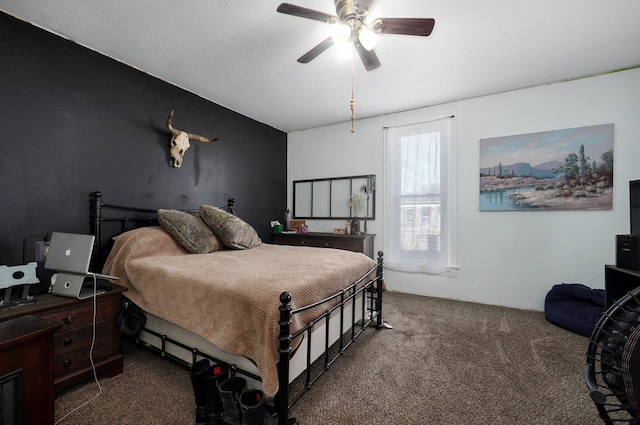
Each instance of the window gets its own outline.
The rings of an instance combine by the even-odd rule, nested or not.
[[[428,226],[428,224],[430,217],[431,211],[431,207],[427,206],[422,206],[421,209],[421,224],[424,226]]]
[[[417,272],[440,273],[448,271],[450,267],[450,251],[453,247],[448,228],[449,203],[447,154],[451,130],[451,117],[429,122],[385,129],[385,170],[386,188],[385,235],[385,265],[392,269]]]
[[[415,212],[415,208],[413,207],[407,207],[404,209],[406,218],[405,223],[412,224],[410,223],[414,223]]]

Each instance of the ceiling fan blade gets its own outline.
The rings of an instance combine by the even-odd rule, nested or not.
[[[326,50],[334,44],[332,37],[329,37],[323,41],[310,50],[302,56],[297,60],[300,63],[308,63]]]
[[[355,47],[357,52],[361,59],[366,70],[369,71],[373,70],[377,68],[381,65],[379,60],[376,54],[373,50],[368,51],[362,46],[360,42],[356,42]]]
[[[373,31],[384,34],[412,35],[413,36],[429,36],[433,30],[435,24],[435,20],[431,18],[378,18],[371,25]]]
[[[327,23],[336,23],[340,21],[337,16],[307,8],[288,3],[282,3],[277,7],[277,12],[281,13],[300,17],[314,20]]]

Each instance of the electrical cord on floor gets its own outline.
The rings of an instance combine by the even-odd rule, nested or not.
[[[98,380],[97,373],[93,358],[93,352],[96,339],[96,328],[97,306],[97,279],[95,275],[91,275],[93,276],[93,307],[92,330],[92,340],[89,353],[89,357],[91,364],[93,372],[95,382],[98,388],[98,393],[94,395],[91,399],[73,409],[54,423],[56,425],[68,417],[73,413],[92,402],[102,393],[102,389]]]

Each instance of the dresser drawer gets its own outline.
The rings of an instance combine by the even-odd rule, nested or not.
[[[295,245],[315,247],[330,247],[329,243],[328,242],[321,239],[313,238],[300,237],[295,239],[291,241],[291,245]]]
[[[60,376],[91,366],[89,353],[93,336],[93,326],[90,322],[90,324],[72,329],[68,331],[56,333],[54,337],[54,376]],[[96,341],[94,345],[92,357],[95,361],[112,354],[113,349],[115,342],[111,341],[113,334],[112,330],[113,324],[111,320],[104,320],[96,323]]]
[[[363,253],[373,259],[373,248],[374,234],[358,235],[340,235],[325,233],[289,234],[274,234],[274,244],[301,246],[331,248],[340,249]]]
[[[361,240],[337,240],[335,241],[328,241],[326,246],[328,247],[346,250],[357,252],[364,252],[363,243]]]
[[[93,317],[94,311],[93,304],[86,304],[86,305],[60,311],[43,315],[42,317],[55,323],[62,323],[63,325],[58,333],[64,332],[71,329],[89,324],[93,322]],[[113,303],[109,302],[98,302],[96,306],[96,322],[113,316],[114,312]]]
[[[315,247],[333,248],[353,251],[356,252],[362,252],[363,248],[362,240],[325,240],[318,238],[301,238],[295,241],[297,245]]]
[[[65,356],[72,352],[80,349],[87,353],[92,341],[93,335],[93,324],[83,326],[64,332],[57,332],[54,337],[54,351],[56,356]],[[111,352],[114,341],[111,341],[114,334],[111,328],[113,324],[110,320],[105,320],[96,323],[96,341],[93,354],[94,358],[98,358],[107,355]]]

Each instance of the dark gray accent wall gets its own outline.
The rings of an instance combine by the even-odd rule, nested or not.
[[[283,218],[286,205],[286,134],[57,36],[0,12],[0,190],[1,208],[0,233],[0,264],[15,265],[23,262],[23,241],[30,235],[56,231],[89,233],[89,193],[101,190],[105,203],[151,208],[196,209],[202,204],[225,205],[228,197],[236,198],[236,214],[255,227],[264,241],[272,242],[269,221]],[[166,117],[174,109],[174,127],[208,137],[222,136],[222,140],[214,143],[192,142],[181,169],[169,166],[169,133],[165,126]],[[222,83],[211,70],[202,69],[213,85]],[[29,240],[26,260],[33,260],[33,246]]]

